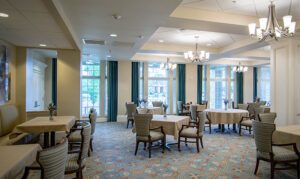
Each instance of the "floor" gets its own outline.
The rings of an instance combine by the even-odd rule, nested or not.
[[[181,147],[182,152],[178,152],[177,145],[171,146],[171,151],[167,151],[163,154],[160,148],[153,149],[151,160],[148,157],[148,152],[143,150],[143,145],[141,143],[137,156],[134,155],[135,143],[135,136],[130,129],[126,129],[126,123],[97,123],[96,130],[96,136],[94,142],[94,151],[91,156],[87,161],[87,166],[84,172],[84,178],[90,178],[94,179],[103,178],[138,178],[142,179],[153,178],[193,178],[191,179],[205,178],[270,178],[270,170],[269,163],[261,162],[257,177],[253,174],[255,166],[256,156],[254,138],[245,131],[241,137],[236,133],[215,133],[209,135],[207,131],[204,135],[204,149],[197,153],[195,144],[188,144],[187,148],[183,143]],[[296,170],[290,170],[288,171],[276,171],[275,178],[296,178]],[[32,173],[29,178],[39,178],[39,173]],[[167,137],[168,142],[174,141],[172,136]],[[65,177],[70,178],[71,176]]]

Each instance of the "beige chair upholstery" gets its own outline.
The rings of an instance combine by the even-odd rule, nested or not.
[[[164,102],[158,101],[153,101],[152,103],[153,107],[162,107],[163,103]]]
[[[197,148],[197,152],[199,152],[199,140],[201,143],[201,145],[203,149],[203,145],[202,138],[204,129],[205,119],[205,113],[203,112],[198,112],[196,122],[193,121],[188,124],[190,125],[183,125],[181,130],[179,131],[178,144],[178,150],[181,151],[180,148],[180,142],[182,141],[181,138],[185,138],[184,142],[185,142],[186,146],[188,142],[191,143],[196,143]],[[186,140],[189,138],[196,139],[196,141],[195,142]],[[192,105],[191,107],[193,107]]]
[[[135,156],[137,153],[138,147],[140,142],[144,142],[144,150],[147,142],[148,143],[149,153],[149,158],[151,158],[151,150],[152,142],[160,140],[162,141],[162,147],[163,151],[161,152],[164,152],[166,137],[162,126],[160,127],[154,128],[150,128],[150,124],[153,117],[153,115],[151,114],[137,114],[133,117],[135,118],[136,136],[136,143]]]
[[[80,126],[76,128],[73,128],[73,130],[79,130],[81,135],[81,140],[79,150],[73,151],[69,151],[65,169],[65,174],[77,173],[76,174],[76,178],[83,178],[82,173],[82,171],[85,166],[85,160],[88,156],[89,149],[90,143],[91,130],[91,126],[89,122],[81,122],[84,123]]]
[[[259,121],[266,123],[274,123],[277,116],[278,115],[274,112],[270,113],[264,113],[258,114]]]
[[[177,101],[177,105],[178,115],[188,115],[190,113],[189,110],[185,109],[184,106],[183,102],[181,101]]]
[[[2,105],[4,106],[0,106],[0,145],[11,145],[19,141],[28,135],[28,133],[23,133],[15,129],[17,125],[22,123],[21,119],[20,119],[18,110],[16,105]]]
[[[248,104],[237,104],[237,108],[240,109],[247,110],[248,108]]]
[[[133,127],[134,121],[134,116],[136,113],[137,108],[137,104],[126,104],[127,108],[126,106],[127,112],[127,129],[130,121],[131,122]]]
[[[248,103],[248,106],[249,116],[247,117],[244,116],[239,123],[239,135],[241,135],[241,131],[244,130],[249,130],[250,135],[251,134],[252,128],[252,120],[260,121],[258,115],[264,113],[264,107],[262,106],[258,103]],[[247,128],[243,128],[244,125]]]
[[[277,169],[289,169],[292,167],[284,168],[275,168],[276,164],[281,163],[297,163],[296,167],[298,176],[299,178],[300,156],[300,155],[297,149],[296,144],[297,143],[285,144],[273,144],[272,141],[272,137],[273,133],[275,130],[275,124],[259,122],[260,121],[252,121],[252,125],[254,130],[254,134],[255,142],[257,150],[257,159],[256,166],[254,174],[258,173],[257,172],[260,160],[263,160],[271,163],[271,178],[273,179],[274,177],[274,170]],[[292,151],[282,147],[284,147],[285,146],[292,146],[294,150]]]

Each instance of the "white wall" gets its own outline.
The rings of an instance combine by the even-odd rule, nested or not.
[[[197,104],[197,65],[195,64],[186,64],[186,103],[191,102],[194,104]]]
[[[131,61],[118,61],[118,115],[124,115],[126,112],[125,103],[131,101],[131,71],[132,67],[131,65]]]

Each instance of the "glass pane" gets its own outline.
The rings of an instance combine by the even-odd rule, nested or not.
[[[99,113],[100,109],[100,79],[98,78],[95,78],[91,79],[82,79],[81,101],[81,110],[82,116],[88,116],[90,107],[91,108],[95,108]]]
[[[169,74],[168,70],[167,70],[160,68],[160,63],[149,63],[148,66],[148,76],[149,78],[154,77],[163,77],[167,78]]]
[[[260,90],[260,97],[262,101],[267,101],[267,103],[270,103],[270,72],[271,74],[270,69],[270,67],[261,67],[260,70],[260,89],[257,90]]]
[[[168,87],[169,85],[169,81],[167,80],[150,80],[149,78],[148,85],[148,102],[150,105],[152,101],[161,101],[169,104],[168,95],[169,91]]]

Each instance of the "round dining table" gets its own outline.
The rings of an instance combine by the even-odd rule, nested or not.
[[[222,109],[206,109],[204,111],[211,122],[211,124],[235,124],[240,122],[241,118],[245,116],[245,117],[249,115],[249,113],[247,110],[239,109],[226,109],[228,110]]]

